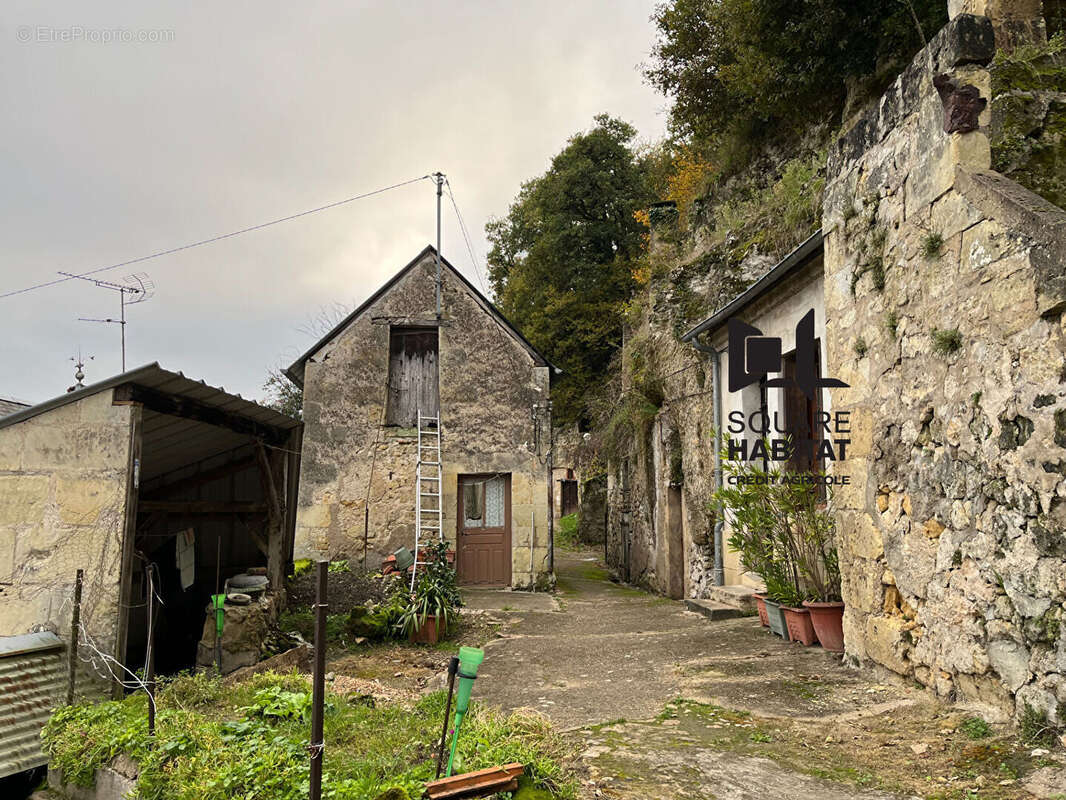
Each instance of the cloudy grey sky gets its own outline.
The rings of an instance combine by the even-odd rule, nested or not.
[[[652,46],[652,0],[583,0],[400,2],[91,3],[7,0],[0,9],[0,98],[4,121],[0,142],[0,293],[54,278],[58,270],[81,272],[300,211],[440,169],[448,174],[481,259],[486,251],[482,228],[489,216],[504,214],[521,181],[542,172],[566,138],[604,110],[630,120],[648,141],[663,134],[666,102],[642,82],[638,68]],[[114,279],[143,269],[157,284],[154,299],[129,309],[127,367],[158,360],[163,366],[258,399],[267,369],[288,362],[313,341],[301,329],[318,308],[339,301],[349,305],[366,297],[434,237],[434,189],[427,181],[271,228],[99,276]],[[94,354],[86,380],[100,380],[119,371],[118,329],[77,320],[117,314],[117,295],[75,280],[66,284],[0,300],[0,395],[36,402],[61,393],[72,383],[72,353]],[[446,214],[444,253],[477,281],[451,212]],[[104,42],[117,28],[129,36],[170,41]]]

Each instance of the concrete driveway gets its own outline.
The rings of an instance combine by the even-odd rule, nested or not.
[[[749,746],[766,737],[754,720],[779,716],[822,723],[831,717],[880,712],[895,705],[913,702],[901,687],[877,687],[841,665],[839,657],[818,649],[783,642],[760,629],[757,618],[747,617],[714,622],[686,610],[684,604],[610,582],[599,555],[594,552],[559,552],[556,559],[558,591],[555,595],[483,590],[465,592],[468,606],[488,610],[505,621],[499,638],[489,643],[475,691],[478,699],[509,709],[534,709],[543,713],[572,738],[584,765],[587,797],[833,800],[895,796],[792,770]]]

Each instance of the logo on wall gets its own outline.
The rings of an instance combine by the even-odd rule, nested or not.
[[[732,317],[728,322],[728,341],[729,363],[728,388],[731,393],[757,382],[770,373],[782,372],[782,340],[777,337],[763,336],[761,330]],[[776,378],[765,381],[767,387],[798,387],[809,399],[813,399],[816,389],[849,386],[838,378],[819,378],[814,330],[814,310],[812,307],[796,326],[796,359],[795,378]]]
[[[758,407],[735,409],[728,414],[728,453],[731,460],[772,462],[788,465],[788,471],[775,480],[846,484],[850,482],[847,475],[821,475],[826,463],[844,461],[850,441],[850,411],[827,412],[823,408],[821,389],[849,387],[847,383],[835,378],[821,377],[813,307],[796,324],[795,352],[784,356],[781,338],[763,335],[761,330],[736,318],[728,320],[728,391],[733,394],[756,383],[761,388]],[[769,394],[764,389],[783,389],[772,409]],[[773,373],[781,377],[768,378]]]

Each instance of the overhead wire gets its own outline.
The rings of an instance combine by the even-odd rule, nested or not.
[[[82,278],[102,272],[124,267],[224,240],[286,222],[373,196],[430,178],[428,174],[364,193],[237,230],[130,259],[117,263],[66,276],[16,290],[0,293],[0,299],[17,295],[59,284],[77,278]]]

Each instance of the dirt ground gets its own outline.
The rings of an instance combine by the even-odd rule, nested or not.
[[[683,604],[610,582],[597,554],[590,552],[557,553],[558,592],[553,595],[483,590],[467,591],[462,626],[453,640],[431,648],[403,645],[378,645],[330,654],[329,667],[336,682],[353,681],[352,690],[392,700],[443,687],[443,670],[460,643],[486,647],[486,657],[474,690],[475,699],[509,709],[533,709],[548,716],[572,744],[574,765],[588,798],[717,798],[721,800],[827,800],[899,798],[1022,800],[1066,800],[1066,756],[1060,744],[1024,742],[1014,729],[984,723],[966,708],[937,703],[919,686],[886,674],[880,678],[846,667],[839,656],[776,639],[752,617],[713,622],[685,610]]]

